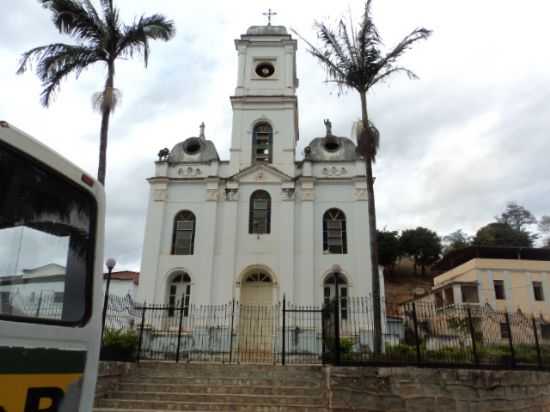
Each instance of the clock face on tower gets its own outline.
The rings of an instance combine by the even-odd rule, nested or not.
[[[257,63],[255,70],[256,74],[259,76],[263,78],[267,78],[273,75],[273,74],[275,70],[274,65],[268,62],[262,62],[258,64]]]

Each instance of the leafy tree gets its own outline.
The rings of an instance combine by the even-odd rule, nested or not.
[[[378,240],[379,264],[385,267],[393,268],[397,259],[400,255],[400,245],[398,233],[397,231],[389,231],[384,230],[380,231],[377,231]]]
[[[506,223],[494,222],[496,223],[491,223],[479,229],[474,238],[473,244],[477,246],[515,247],[532,247],[533,241],[528,233],[524,231],[515,229]]]
[[[443,237],[444,249],[444,254],[457,250],[465,248],[471,245],[472,239],[471,237],[460,229],[448,235]]]
[[[22,56],[18,70],[18,75],[24,72],[35,62],[35,71],[42,83],[41,102],[45,107],[49,106],[63,79],[72,74],[79,76],[81,72],[93,64],[99,62],[104,64],[107,70],[106,80],[102,91],[94,94],[94,107],[100,111],[102,116],[100,134],[100,144],[98,174],[98,181],[105,184],[107,141],[110,116],[116,106],[120,93],[114,86],[115,68],[115,60],[131,58],[138,54],[143,54],[145,66],[147,66],[150,50],[149,42],[156,39],[167,41],[175,35],[175,27],[173,22],[158,14],[142,16],[131,24],[124,24],[120,21],[118,9],[114,7],[113,0],[100,0],[101,9],[99,13],[90,0],[37,0],[52,13],[54,24],[60,33],[69,35],[76,40],[76,44],[55,43],[34,48],[26,52]]]
[[[539,222],[539,229],[543,234],[547,234],[550,235],[550,216],[542,216],[542,217]],[[546,248],[550,248],[550,236],[548,236],[544,241],[544,247]]]
[[[402,232],[400,240],[401,249],[404,254],[413,258],[414,262],[414,273],[417,274],[417,266],[420,265],[422,275],[425,275],[425,270],[426,266],[430,265],[439,259],[442,249],[441,241],[439,237],[435,232],[423,227],[418,227],[415,229],[409,229]]]
[[[331,28],[323,22],[315,24],[321,44],[318,48],[297,33],[299,37],[307,43],[310,52],[326,70],[329,80],[337,85],[340,90],[351,89],[358,92],[361,102],[362,125],[358,133],[358,150],[365,159],[370,239],[370,253],[372,273],[374,344],[374,352],[379,354],[382,350],[380,292],[378,269],[378,248],[376,232],[375,198],[373,184],[372,164],[375,160],[378,148],[379,132],[369,120],[367,106],[367,93],[374,85],[387,80],[392,74],[400,72],[407,74],[411,78],[417,78],[412,71],[398,64],[398,60],[415,42],[428,38],[432,32],[424,28],[415,29],[386,54],[382,49],[382,41],[371,14],[372,0],[366,0],[364,13],[358,29],[347,25],[341,19],[336,28]]]
[[[507,224],[511,227],[517,231],[521,231],[525,229],[525,226],[537,223],[537,220],[533,214],[522,206],[514,202],[509,202],[506,207],[506,209],[500,216],[494,217],[498,223],[502,223]]]

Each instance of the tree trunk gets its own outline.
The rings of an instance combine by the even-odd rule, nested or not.
[[[110,102],[104,102],[101,108],[102,116],[100,134],[100,140],[99,159],[97,179],[105,187],[106,166],[107,158],[107,151],[108,133],[110,116],[112,109],[112,101]],[[114,63],[110,61],[108,68],[108,74],[105,86],[103,99],[105,99],[108,90],[110,89],[110,93],[114,93]]]
[[[381,306],[380,285],[378,261],[378,246],[376,226],[376,215],[374,189],[374,181],[372,173],[372,160],[371,155],[374,143],[371,138],[368,143],[369,152],[365,157],[367,192],[368,213],[370,244],[370,252],[372,272],[372,287],[373,309],[373,329],[374,334],[373,345],[374,354],[378,354],[382,352],[382,337]],[[369,125],[367,109],[366,91],[360,91],[362,114],[362,119],[364,132],[367,132]],[[365,133],[363,137],[368,136]]]

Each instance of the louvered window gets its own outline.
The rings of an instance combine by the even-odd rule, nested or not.
[[[338,209],[330,209],[324,214],[323,221],[323,248],[325,253],[338,254],[347,254],[346,220],[344,213]]]
[[[174,227],[172,254],[179,255],[192,255],[194,250],[195,224],[195,217],[193,213],[189,211],[182,211],[176,215]]]
[[[272,163],[272,138],[273,134],[272,127],[267,123],[259,123],[254,127],[253,136],[253,162],[263,162]]]
[[[271,200],[269,194],[265,191],[260,190],[255,192],[251,195],[250,204],[249,233],[254,234],[266,234],[270,233]]]

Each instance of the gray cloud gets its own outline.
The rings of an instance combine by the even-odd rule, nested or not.
[[[550,29],[545,20],[550,6],[534,0],[527,0],[521,7],[495,0],[454,2],[380,0],[375,2],[375,15],[388,46],[393,44],[411,29],[421,24],[435,30],[432,39],[416,46],[403,61],[421,77],[415,82],[399,76],[373,90],[369,99],[370,115],[381,132],[381,150],[375,167],[379,227],[398,229],[422,225],[435,229],[442,235],[461,228],[471,233],[501,211],[509,199],[518,201],[537,215],[550,214],[550,169],[548,165],[550,118],[548,103],[550,96],[550,56],[546,52]],[[152,174],[157,151],[162,147],[170,147],[186,137],[197,134],[199,122],[206,121],[208,137],[214,140],[222,158],[228,159],[231,128],[231,109],[228,97],[235,91],[237,59],[233,41],[251,25],[264,22],[260,13],[271,4],[266,0],[255,3],[220,1],[184,3],[171,1],[117,0],[124,19],[157,11],[174,19],[179,33],[170,43],[153,42],[149,67],[145,69],[140,59],[118,63],[116,84],[123,92],[122,104],[112,118],[108,153],[106,255],[117,257],[121,268],[139,269],[148,194],[146,178]],[[91,111],[90,97],[104,82],[104,67],[97,67],[65,83],[53,106],[47,110],[38,105],[39,85],[33,75],[14,76],[18,56],[28,48],[58,40],[71,41],[57,34],[47,14],[34,0],[20,0],[10,6],[10,13],[0,16],[0,117],[32,134],[95,176],[97,163],[99,116]],[[360,117],[359,97],[352,91],[339,98],[335,89],[325,84],[323,70],[307,53],[301,41],[298,54],[300,140],[297,151],[299,155],[310,140],[324,133],[322,118],[331,118],[336,134],[349,135],[352,123]],[[310,2],[278,1],[276,23],[292,27],[313,41],[312,20],[347,14],[348,5],[320,0],[312,10]],[[351,5],[357,21],[361,11],[361,2]]]

